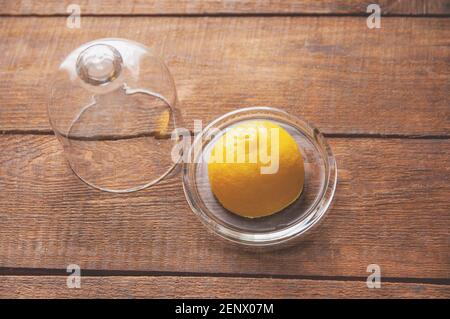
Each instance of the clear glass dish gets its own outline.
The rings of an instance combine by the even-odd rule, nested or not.
[[[194,140],[184,165],[183,174],[183,186],[187,200],[191,208],[212,233],[235,243],[247,246],[272,246],[287,242],[306,233],[322,219],[327,211],[333,199],[337,181],[337,171],[336,162],[331,150],[320,131],[304,121],[294,117],[279,109],[268,107],[250,107],[228,113],[211,122]],[[305,180],[304,189],[300,197],[293,203],[281,211],[270,216],[251,219],[239,216],[228,211],[219,203],[212,193],[208,177],[207,163],[212,147],[217,139],[223,134],[225,129],[247,120],[270,120],[286,129],[294,138],[298,145],[304,161],[305,169]]]

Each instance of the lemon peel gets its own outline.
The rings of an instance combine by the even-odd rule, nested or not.
[[[244,217],[253,218],[267,216],[283,210],[297,199],[303,191],[305,174],[303,159],[297,144],[293,137],[283,128],[274,122],[266,120],[253,120],[242,122],[229,128],[214,144],[208,161],[208,174],[211,188],[213,193],[218,200],[227,210]]]

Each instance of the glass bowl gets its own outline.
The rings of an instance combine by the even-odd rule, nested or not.
[[[269,107],[249,107],[230,112],[216,119],[203,129],[201,133],[195,137],[185,161],[183,172],[183,188],[190,207],[211,232],[227,240],[246,246],[272,246],[287,242],[306,233],[324,217],[333,199],[337,181],[337,168],[335,159],[329,146],[320,131],[304,121],[294,117],[282,110]],[[296,201],[281,211],[270,216],[252,219],[239,216],[226,210],[218,201],[213,194],[209,183],[207,164],[214,143],[223,134],[226,129],[244,121],[251,120],[270,120],[287,130],[293,137],[298,145],[304,161],[305,169],[305,182],[302,194]]]

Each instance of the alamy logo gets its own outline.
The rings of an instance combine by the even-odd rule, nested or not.
[[[193,141],[202,131],[202,121],[194,120],[194,138],[192,138],[189,130],[184,128],[176,128],[171,135],[171,139],[176,142],[171,152],[171,156],[174,163],[177,163],[180,159],[186,163],[198,163],[202,162],[215,163],[237,163],[239,164],[260,163],[260,174],[276,174],[279,169],[280,152],[279,150],[280,132],[278,128],[255,127],[249,127],[227,128],[223,130],[216,128],[209,128],[204,134],[204,139],[215,140],[214,152],[211,152],[210,158],[205,158],[197,155],[202,154],[203,143],[194,143]],[[192,152],[189,157],[189,151],[192,146]]]
[[[369,266],[368,264],[366,271],[370,273],[371,273],[367,278],[366,283],[368,288],[371,289],[377,288],[381,288],[381,269],[379,265],[375,264],[370,264]]]
[[[367,8],[367,13],[373,13],[367,18],[366,22],[369,29],[377,28],[377,29],[381,28],[381,9],[379,5],[377,4],[369,4]]]
[[[79,29],[81,26],[81,9],[79,5],[75,4],[71,4],[67,7],[66,12],[70,14],[67,19],[66,22],[66,26],[71,29],[75,29],[73,28]]]
[[[74,288],[81,288],[81,269],[79,265],[73,264],[71,264],[67,266],[67,272],[71,274],[67,276],[66,284],[67,282],[67,287],[71,289]]]

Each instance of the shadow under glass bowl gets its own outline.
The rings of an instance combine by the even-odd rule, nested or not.
[[[335,159],[329,146],[319,130],[303,121],[279,109],[268,107],[249,107],[230,112],[218,118],[209,124],[194,140],[184,165],[183,174],[183,186],[187,200],[191,208],[211,232],[223,238],[238,244],[249,246],[274,246],[286,242],[307,232],[323,218],[330,205],[334,195],[337,181],[337,169]],[[270,216],[252,219],[239,216],[226,210],[218,201],[213,194],[209,183],[207,162],[214,144],[227,128],[248,120],[268,120],[276,123],[288,131],[296,141],[304,161],[305,169],[305,179],[303,192],[297,200],[281,211]]]

